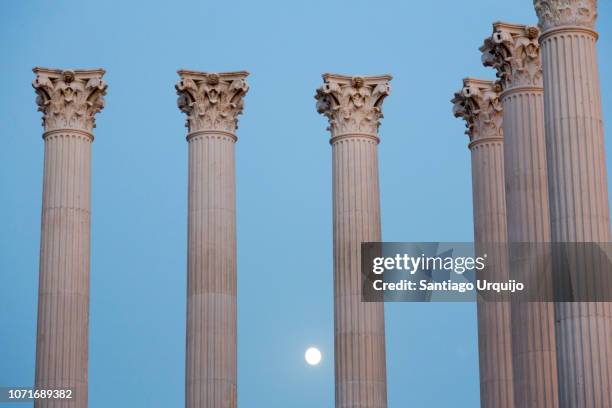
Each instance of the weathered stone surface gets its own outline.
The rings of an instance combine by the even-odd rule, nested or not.
[[[382,110],[382,105],[385,98],[390,92],[390,76],[362,77],[358,76],[351,77],[332,74],[324,74],[324,84],[317,91],[316,95],[318,112],[326,116],[329,120],[329,129],[334,137],[339,135],[360,133],[376,135],[383,115]]]
[[[539,19],[539,27],[544,31],[564,26],[580,26],[591,29],[594,29],[597,16],[597,0],[534,0],[534,6]]]
[[[482,55],[482,61],[485,66],[489,66],[495,69],[503,91],[518,87],[542,87],[542,71],[538,38],[540,33],[537,27],[497,22],[493,24],[493,34],[485,39],[484,44],[480,48]]]
[[[43,124],[46,131],[61,129],[77,129],[89,132],[95,127],[95,116],[104,106],[104,95],[106,94],[107,84],[102,78],[105,72],[101,69],[91,70],[61,70],[36,67],[32,70],[37,75],[32,84],[37,94],[37,100],[38,110],[43,113]]]
[[[206,130],[216,130],[230,132],[235,132],[238,126],[238,116],[243,112],[243,99],[249,88],[245,80],[248,75],[246,71],[222,73],[210,73],[181,70],[177,71],[182,79],[176,84],[176,89],[179,96],[177,101],[179,109],[187,115],[186,126],[190,132]]]
[[[450,101],[453,103],[453,113],[455,117],[464,119],[466,126],[466,133],[469,137],[471,143],[477,143],[483,141],[490,141],[503,142],[503,124],[502,105],[500,99],[500,95],[501,87],[495,82],[470,78],[466,78],[462,89],[454,94],[454,98]]]

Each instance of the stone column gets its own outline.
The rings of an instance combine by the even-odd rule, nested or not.
[[[502,90],[501,97],[503,112],[504,151],[508,236],[509,242],[522,243],[550,242],[550,228],[544,120],[543,91],[540,52],[538,41],[539,31],[536,27],[498,22],[493,24],[493,33],[481,47],[483,64],[495,68]],[[554,314],[554,303],[513,301],[511,308],[513,361],[515,385],[515,399],[517,406],[527,408],[558,407],[558,394]],[[512,278],[526,277],[525,284],[541,285],[547,284],[552,295],[549,263],[543,263],[541,248],[535,248],[530,257],[526,247],[511,247]]]
[[[181,79],[176,86],[179,109],[187,115],[189,154],[188,209],[188,269],[187,294],[186,396],[186,408],[233,408],[237,405],[236,294],[236,248],[235,165],[234,148],[238,118],[243,109],[243,98],[249,89],[245,81],[248,72],[209,73],[182,70],[178,72]]]
[[[544,98],[552,240],[556,242],[610,242],[610,223],[600,89],[597,62],[596,42],[598,35],[594,29],[596,17],[596,0],[533,0],[539,20],[545,94]],[[612,303],[556,303],[559,388],[560,407],[612,407]]]
[[[463,82],[463,87],[452,99],[454,115],[466,121],[466,133],[470,139],[469,147],[471,151],[474,224],[475,243],[479,252],[488,253],[487,248],[496,252],[496,256],[490,256],[488,275],[498,281],[507,279],[507,259],[505,251],[499,251],[498,243],[507,242],[506,203],[504,184],[504,169],[502,112],[498,85],[491,81],[467,78]],[[514,408],[513,375],[512,371],[511,354],[510,307],[508,302],[487,301],[480,299],[477,304],[479,349],[480,383],[481,404],[482,408]]]
[[[81,408],[87,407],[88,395],[88,330],[89,312],[91,144],[94,138],[92,130],[95,126],[95,116],[103,107],[107,84],[102,80],[105,70],[58,70],[37,67],[33,69],[36,76],[32,84],[37,94],[38,109],[43,113],[44,138],[45,143],[42,211],[35,383],[36,389],[73,389],[72,400],[36,400],[34,407]]]
[[[390,91],[390,76],[353,77],[333,74],[324,74],[324,84],[316,91],[317,111],[328,118],[331,135],[333,173],[334,286],[335,328],[335,399],[337,408],[383,408],[387,406],[385,337],[384,330],[384,303],[362,302],[361,277],[361,242],[381,241],[377,146],[379,142],[378,133],[383,101]]]

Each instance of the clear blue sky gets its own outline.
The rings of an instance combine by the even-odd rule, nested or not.
[[[520,23],[536,23],[531,0],[411,1],[370,0],[248,1],[27,1],[1,1],[0,37],[2,84],[0,113],[0,385],[32,385],[34,373],[37,285],[43,153],[40,116],[35,107],[31,68],[38,65],[65,68],[105,67],[109,86],[106,109],[98,115],[94,141],[90,340],[90,408],[125,406],[142,408],[179,407],[183,404],[185,331],[187,152],[183,114],[177,109],[174,86],[179,68],[215,71],[249,69],[251,87],[240,123],[237,146],[239,401],[241,407],[333,407],[333,335],[331,195],[331,155],[325,119],[316,113],[313,96],[322,72],[394,75],[392,95],[385,100],[380,156],[383,238],[388,241],[468,241],[472,239],[471,184],[467,142],[462,122],[452,117],[450,99],[464,76],[495,77],[492,71],[481,66],[478,48],[496,20]],[[478,377],[475,308],[473,304],[395,304],[386,305],[389,395],[389,407],[446,407],[478,407]],[[612,3],[600,0],[599,53],[606,126],[612,127]],[[311,344],[321,347],[325,359],[319,368],[306,367],[302,352]]]

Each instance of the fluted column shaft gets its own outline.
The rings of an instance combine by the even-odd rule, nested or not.
[[[559,242],[610,242],[609,208],[600,91],[596,51],[597,34],[594,30],[596,15],[596,0],[576,1],[534,0],[542,34],[539,40],[541,44],[545,95],[544,100],[550,203],[552,240]],[[564,408],[612,407],[612,310],[611,303],[556,303],[559,386],[560,406]]]
[[[42,399],[36,402],[36,407],[87,406],[89,291],[90,243],[90,192],[91,136],[67,130],[45,134],[45,153],[39,284],[36,369],[36,389],[56,389],[73,388],[77,404],[45,403]]]
[[[515,89],[502,93],[502,102],[504,111],[505,163],[508,233],[508,242],[523,243],[550,242],[550,231],[543,119],[543,89]],[[528,408],[558,407],[558,387],[555,332],[555,315],[553,302],[534,302],[512,301],[513,360],[515,384],[515,397],[518,406]],[[523,274],[546,273],[550,275],[548,269],[542,270],[542,265],[536,257],[530,264],[525,264],[524,260],[518,264],[510,263],[520,268],[530,268],[531,272],[524,270],[516,272]],[[535,282],[539,280],[551,283],[549,277],[531,277],[528,281]],[[510,255],[513,261],[512,249]]]
[[[475,243],[495,243],[506,242],[506,213],[501,204],[505,205],[504,179],[503,166],[504,162],[503,151],[503,138],[497,140],[487,140],[470,144],[472,172],[472,184]]]
[[[377,142],[369,138],[348,135],[332,144],[333,180],[334,262],[334,289],[336,373],[336,407],[386,407],[386,377],[383,303],[367,303],[361,301],[361,280],[359,276],[361,264],[361,242],[376,242],[381,241],[377,153]]]
[[[249,88],[244,81],[247,72],[213,74],[189,71],[178,71],[181,78],[176,87],[179,95],[179,108],[187,114],[189,153],[188,206],[188,257],[186,375],[186,408],[232,408],[237,406],[237,361],[236,270],[236,200],[234,147],[236,139],[237,116],[242,112],[242,98]]]
[[[186,407],[235,407],[236,391],[236,254],[234,136],[227,134],[212,132],[204,134],[196,134],[189,138],[188,256],[187,309]]]
[[[34,406],[40,408],[87,407],[88,395],[88,331],[89,311],[91,148],[95,113],[102,108],[106,84],[101,80],[104,70],[82,71],[65,71],[35,68],[36,78],[33,85],[38,95],[39,110],[43,112],[45,150],[42,207],[40,263],[35,381],[35,389],[53,390],[70,389],[72,394],[70,399],[36,399]],[[94,101],[94,106],[87,106],[87,99]]]
[[[510,242],[550,242],[550,230],[546,165],[546,157],[543,116],[543,88],[510,88],[501,94],[501,98],[503,109],[504,153],[508,230],[508,238]]]
[[[482,408],[505,407],[514,407],[512,366],[511,357],[510,305],[505,302],[493,302],[480,301],[477,303],[481,402]],[[503,140],[474,143],[470,149],[472,153],[472,170],[473,208],[475,224],[475,244],[481,248],[487,244],[505,242],[506,238],[505,200],[503,170]],[[497,267],[507,269],[506,258],[501,256]]]
[[[319,112],[329,117],[332,134],[334,265],[334,334],[335,354],[336,408],[383,408],[387,407],[384,303],[362,302],[361,255],[361,243],[381,241],[377,145],[379,141],[377,133],[383,99],[389,92],[388,82],[391,77],[349,77],[327,74],[323,76],[325,83],[317,92]]]
[[[470,137],[474,225],[475,244],[479,253],[489,253],[490,262],[486,278],[498,281],[508,279],[508,262],[506,253],[499,244],[507,241],[506,200],[504,185],[504,161],[502,119],[502,111],[499,99],[499,91],[493,82],[469,78],[464,80],[464,88],[455,94],[454,100],[454,115],[466,120],[467,133]],[[485,408],[514,408],[513,375],[511,357],[512,343],[511,338],[510,307],[509,303],[479,299],[477,304],[481,406]]]
[[[500,79],[504,137],[504,172],[506,191],[508,241],[512,243],[537,243],[550,242],[550,224],[544,122],[543,91],[540,53],[538,41],[539,30],[535,27],[497,22],[493,24],[493,34],[487,39],[482,47],[484,65],[494,67]],[[511,305],[512,341],[515,399],[517,406],[524,408],[558,407],[558,388],[554,317],[554,304],[550,302],[533,302],[513,301]],[[517,268],[512,273],[512,278],[524,277],[525,285],[549,284],[552,293],[549,265],[542,262],[540,248],[534,246],[535,251],[529,255],[524,247],[510,247],[510,268]]]

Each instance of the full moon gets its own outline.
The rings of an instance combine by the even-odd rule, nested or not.
[[[314,347],[311,347],[306,350],[305,355],[305,360],[308,364],[313,366],[319,364],[321,360],[322,356],[320,350]]]

